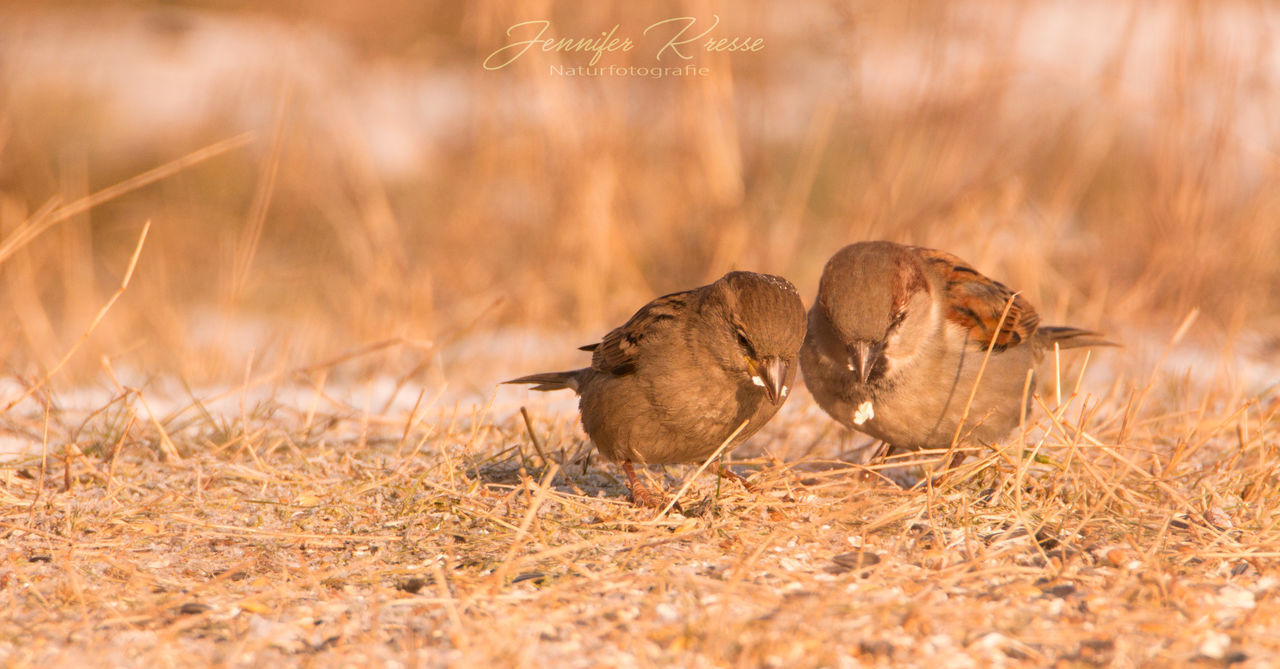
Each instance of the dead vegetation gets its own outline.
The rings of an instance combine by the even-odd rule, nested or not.
[[[1276,664],[1280,582],[1280,393],[1273,356],[1280,347],[1280,249],[1274,129],[1256,111],[1275,109],[1280,73],[1265,68],[1273,10],[1245,4],[1078,10],[1099,41],[1045,54],[993,47],[997,33],[1054,49],[1054,21],[1079,15],[1047,2],[983,11],[974,4],[668,7],[659,12],[520,2],[510,8],[394,1],[375,13],[320,1],[305,31],[287,26],[294,9],[9,6],[0,28],[0,232],[0,308],[8,315],[0,393],[0,659],[6,666],[163,665],[646,666],[1091,666]],[[569,401],[494,390],[496,380],[559,364],[646,299],[744,267],[787,275],[810,297],[824,258],[844,242],[875,236],[949,249],[1026,294],[1047,320],[1104,329],[1126,348],[1047,363],[1033,422],[998,449],[980,451],[939,480],[902,471],[941,452],[864,465],[860,440],[846,438],[798,391],[781,415],[733,457],[756,491],[704,476],[692,481],[677,513],[662,516],[626,504],[624,485],[583,440]],[[544,12],[571,35],[618,23],[635,33],[656,15],[719,11],[728,30],[765,35],[765,57],[709,58],[712,75],[678,82],[555,78],[530,63],[496,74],[477,66],[510,24]],[[170,65],[214,93],[176,126],[149,86]],[[249,34],[218,54],[232,88],[185,46]],[[124,35],[140,60],[109,61],[96,38]],[[674,493],[694,469],[653,472]],[[422,152],[388,153],[383,131]],[[140,83],[112,97],[99,79]]]
[[[1087,665],[1270,662],[1280,650],[1274,635],[1280,538],[1275,467],[1280,405],[1256,400],[1193,412],[1162,412],[1134,394],[1116,403],[1071,396],[1035,436],[980,454],[937,484],[906,491],[866,467],[816,455],[788,462],[768,453],[815,417],[787,411],[756,444],[757,456],[738,463],[758,491],[702,477],[681,500],[684,512],[663,516],[630,506],[615,471],[589,460],[571,416],[508,417],[419,407],[404,415],[374,415],[349,405],[304,414],[267,404],[224,426],[187,412],[150,424],[135,395],[80,426],[74,440],[51,415],[47,457],[13,462],[4,470],[3,654],[12,665],[178,663],[197,657],[216,664],[393,662],[424,665],[728,664],[738,666],[827,666],[940,662]]]

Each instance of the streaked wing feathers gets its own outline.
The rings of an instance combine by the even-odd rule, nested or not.
[[[645,339],[651,337],[666,324],[679,318],[684,311],[694,291],[684,291],[657,298],[640,309],[623,325],[606,334],[599,343],[581,347],[581,350],[593,351],[592,366],[596,370],[620,376],[635,372],[637,360]]]
[[[985,276],[956,256],[942,251],[915,247],[915,251],[927,265],[945,279],[948,309],[946,319],[967,329],[971,337],[985,348],[994,340],[993,350],[1000,351],[1029,341],[1039,325],[1039,316],[1029,302],[1000,283]],[[1008,315],[1000,321],[1008,304]]]

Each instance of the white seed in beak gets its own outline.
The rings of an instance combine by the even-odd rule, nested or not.
[[[874,411],[872,403],[869,399],[859,405],[853,415],[853,423],[856,425],[862,425],[868,420],[874,418]]]
[[[754,375],[750,377],[754,385],[764,387],[765,384],[761,377],[757,375]]]
[[[784,385],[784,386],[781,387],[781,397],[787,397],[789,391],[788,387]]]

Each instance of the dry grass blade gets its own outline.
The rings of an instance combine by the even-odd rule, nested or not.
[[[29,220],[0,244],[0,264],[4,263],[15,253],[53,226],[130,192],[169,177],[191,166],[249,144],[253,135],[246,133],[216,143],[70,203],[56,207]]]
[[[977,372],[968,397],[964,406],[949,448],[944,457],[944,462],[950,463],[958,446],[975,397],[986,369],[987,364],[993,352],[999,337],[993,335],[988,343],[981,363]],[[1014,302],[1019,294],[1015,292],[1010,295],[992,332],[999,333],[1003,327]]]
[[[82,344],[88,339],[111,308],[127,289],[132,278],[149,231],[151,226],[151,221],[147,220],[144,224],[119,286],[97,313],[85,331],[60,360],[37,382],[28,387],[22,394],[7,403],[3,411],[8,411],[44,386],[51,378],[57,374],[79,349]]]
[[[727,448],[746,426],[749,421],[744,419],[722,443],[697,469],[693,474],[687,477],[683,484],[671,498],[663,509],[657,514],[655,521],[667,515],[688,490],[693,483],[707,468],[712,462],[716,462]]]
[[[520,412],[522,417],[530,439],[534,447],[542,461],[544,466],[550,463],[543,449],[540,441],[535,433],[531,420],[526,407],[520,406]]]
[[[232,303],[239,298],[246,284],[258,250],[272,197],[275,191],[284,143],[286,119],[292,97],[292,87],[286,84],[281,90],[278,99],[269,152],[262,166],[258,184],[250,210],[249,221],[237,243],[231,275],[231,283],[228,298]]]
[[[525,514],[514,536],[503,560],[492,576],[489,588],[491,592],[503,585],[510,570],[516,555],[523,546],[523,542],[536,515],[551,488],[552,481],[559,470],[558,464],[551,463],[544,475],[543,480],[536,490]]]

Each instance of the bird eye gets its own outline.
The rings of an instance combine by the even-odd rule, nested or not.
[[[740,346],[747,350],[750,350],[751,346],[744,333],[740,330],[736,331],[737,340]]]
[[[901,311],[894,315],[892,319],[889,327],[889,331],[896,329],[903,321],[907,312]]]

